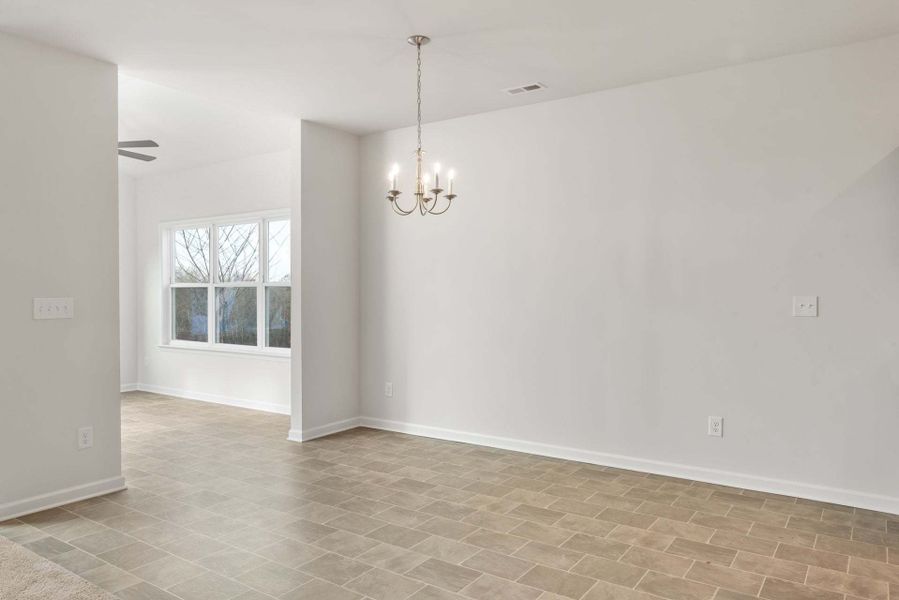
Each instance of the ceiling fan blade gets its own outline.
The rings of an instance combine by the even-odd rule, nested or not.
[[[160,147],[155,141],[149,140],[140,140],[136,141],[118,141],[118,148],[137,148]]]
[[[128,151],[124,150],[118,150],[118,154],[121,156],[127,157],[144,161],[154,161],[157,157],[147,155]]]

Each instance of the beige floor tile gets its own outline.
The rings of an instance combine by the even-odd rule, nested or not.
[[[463,566],[506,579],[513,580],[517,579],[535,565],[530,561],[501,554],[487,550],[482,551],[467,559],[461,563]]]
[[[777,542],[760,538],[756,538],[727,531],[716,531],[709,541],[710,544],[717,546],[750,552],[765,556],[773,556],[778,546]]]
[[[99,558],[122,569],[131,570],[164,557],[167,553],[155,547],[149,545],[143,542],[136,542],[98,555]]]
[[[876,561],[872,561],[856,557],[850,557],[849,573],[851,574],[869,578],[881,581],[886,581],[895,585],[899,585],[899,566]]]
[[[34,541],[23,544],[25,548],[33,552],[46,558],[52,558],[55,556],[75,549],[76,548],[52,536],[48,536]]]
[[[627,587],[634,587],[646,573],[646,569],[625,563],[589,555],[584,557],[569,571],[573,573]]]
[[[819,535],[816,541],[815,548],[819,550],[857,557],[875,561],[886,562],[887,558],[887,548],[884,546],[879,546],[862,542],[846,540],[841,538],[836,538],[824,535]]]
[[[664,551],[674,540],[674,536],[666,535],[643,529],[630,527],[625,525],[619,525],[614,530],[607,534],[606,538],[612,540],[628,545],[635,545],[660,551]]]
[[[567,540],[562,546],[562,548],[576,551],[612,559],[616,559],[623,555],[628,549],[628,545],[617,541],[600,538],[581,533],[577,533]]]
[[[679,522],[668,519],[660,518],[648,529],[653,532],[700,542],[708,542],[717,530],[695,524]]]
[[[276,563],[268,562],[244,572],[235,577],[237,581],[251,588],[272,596],[280,596],[313,579],[311,577],[297,570],[285,567]]]
[[[462,590],[462,594],[476,600],[536,600],[543,592],[537,589],[485,574],[477,579]]]
[[[776,558],[829,569],[846,572],[848,568],[849,557],[845,555],[786,544],[780,544],[775,554]]]
[[[522,584],[569,598],[576,599],[581,598],[596,580],[538,564],[518,580]]]
[[[885,582],[843,573],[825,568],[811,567],[804,585],[847,594],[855,597],[873,600],[889,600],[889,584]]]
[[[737,569],[799,583],[804,582],[808,569],[806,565],[744,552],[739,552],[731,566]]]
[[[844,600],[843,594],[812,588],[792,582],[777,579],[769,577],[765,581],[762,589],[760,593],[760,597],[769,600]]]
[[[693,563],[691,559],[639,547],[632,547],[619,559],[623,562],[644,568],[679,577],[684,576]]]
[[[562,528],[557,526],[551,526],[529,521],[523,521],[509,532],[512,535],[534,541],[555,545],[560,545],[566,541],[574,534],[571,530]]]
[[[738,551],[732,549],[694,541],[681,538],[676,538],[666,550],[667,553],[673,554],[702,561],[706,561],[724,565],[730,565],[733,561]]]
[[[171,555],[167,555],[153,562],[134,568],[131,572],[135,575],[159,588],[166,589],[173,586],[206,573],[206,569],[180,558]]]
[[[291,568],[299,566],[301,564],[323,555],[327,551],[290,539],[286,539],[274,543],[254,551],[258,555],[275,562]]]
[[[71,540],[70,544],[92,554],[97,555],[104,552],[128,545],[138,540],[121,532],[109,529],[100,532],[91,534]]]
[[[197,560],[196,563],[209,570],[228,577],[235,578],[242,573],[266,564],[267,560],[260,556],[235,548],[230,547]]]
[[[104,564],[100,566],[83,572],[78,574],[83,578],[113,593],[141,582],[137,577],[119,568],[109,564]]]
[[[117,592],[116,595],[121,600],[178,600],[177,597],[161,589],[146,582],[141,582]]]
[[[477,553],[482,549],[480,547],[442,537],[437,535],[429,537],[411,548],[414,552],[458,564]]]
[[[712,598],[716,591],[715,587],[654,572],[649,572],[640,582],[635,589],[672,600],[707,600]]]
[[[473,525],[435,516],[428,521],[418,526],[417,529],[428,533],[456,540],[460,540],[480,529]]]
[[[412,547],[430,537],[430,533],[393,524],[387,524],[368,533],[366,537],[382,542],[387,543],[406,548]]]
[[[687,579],[726,589],[731,591],[735,591],[753,596],[757,595],[764,581],[764,576],[710,563],[696,561],[686,575]]]
[[[166,590],[184,600],[229,600],[247,591],[247,587],[235,581],[216,574],[207,572],[194,578],[189,579]]]
[[[378,568],[370,570],[346,584],[346,587],[374,600],[398,600],[407,598],[420,589],[424,587],[424,583]]]
[[[407,576],[446,590],[457,592],[479,577],[481,573],[472,569],[432,558],[417,566],[406,574]]]
[[[412,595],[409,600],[462,600],[463,597],[453,593],[431,586],[426,586],[426,587]]]
[[[382,568],[397,573],[405,573],[428,559],[428,556],[416,552],[403,549],[399,547],[388,544],[378,544],[377,546],[356,557],[359,561],[372,566]]]
[[[584,557],[584,553],[573,549],[562,548],[538,542],[530,542],[513,554],[515,557],[541,564],[564,570],[568,570]]]
[[[487,530],[481,529],[462,539],[463,543],[470,544],[478,547],[508,554],[512,554],[527,543],[527,539],[513,535],[505,534]]]
[[[521,504],[507,514],[511,516],[547,525],[553,525],[566,514],[560,511],[550,510],[546,508],[526,504]]]
[[[93,555],[78,549],[74,549],[67,552],[53,556],[50,560],[58,564],[68,570],[74,573],[79,574],[83,572],[100,566],[104,564],[102,560]]]
[[[363,563],[331,553],[327,553],[302,565],[298,568],[303,572],[339,585],[342,585],[371,569],[372,567]]]
[[[365,534],[386,525],[384,521],[355,513],[346,513],[328,521],[326,525],[358,534]]]
[[[650,594],[614,584],[601,581],[591,588],[583,598],[583,600],[658,600],[658,597]],[[546,600],[542,596],[539,600]]]
[[[185,536],[174,541],[161,546],[162,549],[170,553],[185,559],[194,561],[198,560],[227,548],[228,546],[210,537],[194,533],[190,533]]]

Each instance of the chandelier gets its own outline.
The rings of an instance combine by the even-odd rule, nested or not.
[[[437,215],[442,214],[448,210],[453,200],[456,196],[453,192],[455,172],[450,170],[448,174],[448,191],[440,186],[440,166],[437,162],[433,166],[433,188],[429,173],[424,171],[423,159],[425,153],[422,148],[421,132],[421,48],[431,40],[425,35],[414,35],[407,39],[408,43],[415,46],[417,51],[417,148],[414,154],[415,164],[414,203],[406,210],[399,205],[398,198],[401,193],[398,189],[398,180],[399,166],[394,164],[388,176],[388,189],[386,197],[394,211],[398,214],[405,216],[413,213],[417,208],[422,215],[430,214]],[[441,197],[447,202],[440,202],[441,195],[444,191],[448,192]],[[438,204],[445,204],[442,208],[438,208]]]

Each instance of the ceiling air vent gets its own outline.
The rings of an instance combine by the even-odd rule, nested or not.
[[[521,86],[506,89],[503,91],[509,95],[515,95],[532,92],[547,88],[547,86],[541,83],[537,82]]]

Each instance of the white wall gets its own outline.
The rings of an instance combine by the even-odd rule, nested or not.
[[[162,336],[162,285],[159,224],[164,222],[286,208],[290,207],[290,152],[284,151],[225,162],[207,166],[143,177],[136,180],[137,270],[139,324],[138,341],[139,347],[138,368],[140,389],[204,400],[215,401],[286,413],[290,411],[290,359],[286,357],[259,356],[159,347]]]
[[[5,281],[0,299],[0,327],[4,340],[0,351],[0,519],[122,487],[120,448],[116,145],[116,66],[0,34],[0,166],[0,265]],[[74,297],[76,315],[70,320],[32,320],[33,297]],[[90,425],[94,428],[94,448],[77,450],[77,428]]]
[[[298,441],[315,437],[344,428],[359,415],[359,209],[358,204],[359,140],[357,136],[303,120],[298,131],[294,154],[297,164],[294,214],[301,212],[299,223],[294,222],[293,264],[301,264],[301,288],[294,288],[292,302],[295,340],[298,325],[302,341],[302,353],[293,352],[293,372],[303,376],[295,378],[293,393],[294,402],[290,438]]]
[[[138,348],[137,337],[138,330],[137,321],[136,235],[136,187],[134,178],[119,172],[118,197],[119,239],[119,285],[120,345],[120,382],[123,390],[135,389],[138,379],[137,366],[138,362],[137,355]]]
[[[362,412],[369,424],[840,501],[899,512],[899,479],[895,475],[899,446],[899,319],[892,311],[899,293],[896,234],[899,223],[899,110],[899,37],[892,38],[426,125],[423,138],[432,158],[459,170],[456,205],[442,217],[397,217],[383,200],[385,175],[391,163],[400,161],[407,190],[415,130],[404,128],[363,139],[361,212]],[[820,294],[821,316],[816,319],[790,318],[792,295]],[[706,436],[707,416],[725,416],[724,439]],[[394,382],[395,397],[383,397],[384,381]]]

